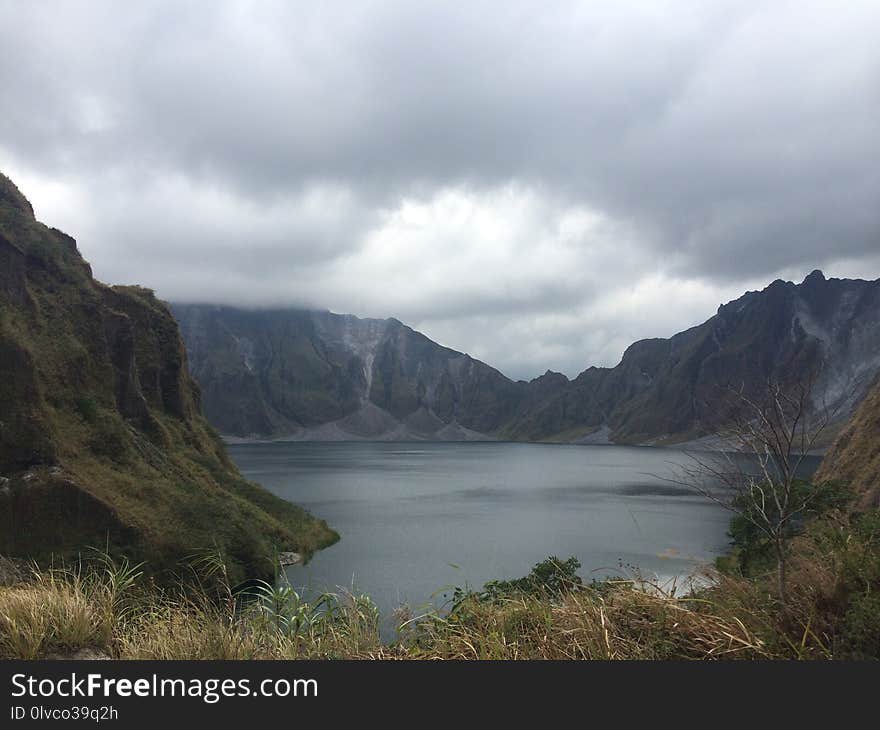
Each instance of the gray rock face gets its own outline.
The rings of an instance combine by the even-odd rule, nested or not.
[[[204,305],[174,305],[195,377],[201,384],[206,415],[222,433],[236,436],[328,440],[494,439],[574,441],[584,443],[668,443],[692,440],[711,432],[720,390],[729,387],[758,388],[768,378],[793,377],[811,370],[822,371],[815,390],[844,419],[863,395],[873,375],[880,370],[880,281],[826,279],[818,270],[798,285],[780,280],[718,308],[717,314],[702,324],[668,338],[643,340],[629,346],[616,368],[588,368],[573,380],[550,371],[530,382],[514,382],[486,364],[434,342],[394,319],[380,320],[302,310],[248,311]]]
[[[251,312],[222,307],[195,305],[172,305],[188,348],[191,372],[201,384],[205,414],[222,433],[238,436],[307,438],[316,440],[443,438],[485,438],[482,434],[498,429],[513,414],[523,388],[492,368],[462,353],[441,346],[394,319],[381,320],[301,310]]]
[[[279,553],[277,557],[279,565],[283,567],[300,564],[304,561],[302,555],[298,553],[289,551]]]
[[[545,396],[523,413],[514,427],[517,437],[534,438],[546,433],[566,433],[583,426],[607,428],[610,440],[619,443],[681,442],[711,433],[718,422],[717,405],[728,387],[758,390],[767,379],[795,379],[813,370],[820,373],[813,392],[843,421],[863,396],[873,375],[880,369],[880,281],[828,280],[817,270],[800,285],[777,280],[761,292],[750,292],[718,309],[718,313],[704,323],[666,339],[636,341],[624,354],[620,365],[610,369],[589,368],[567,386]]]

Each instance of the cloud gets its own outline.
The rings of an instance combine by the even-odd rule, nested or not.
[[[31,198],[41,218],[75,235],[98,276],[110,281],[140,281],[166,298],[242,304],[316,306],[374,316],[396,316],[444,343],[485,359],[514,377],[530,377],[549,367],[573,375],[590,364],[613,364],[635,337],[669,334],[709,317],[720,302],[781,275],[799,278],[817,266],[832,274],[878,277],[880,230],[880,56],[874,36],[880,12],[876,2],[850,2],[845,12],[831,2],[520,3],[495,1],[467,3],[142,2],[122,14],[114,2],[9,2],[0,7],[0,165]]]

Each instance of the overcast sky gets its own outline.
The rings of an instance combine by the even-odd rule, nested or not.
[[[52,2],[0,0],[0,166],[33,202],[38,218],[73,235],[99,278],[110,283],[142,283],[166,299],[258,306],[297,305],[378,317],[395,316],[440,342],[483,359],[513,377],[531,378],[549,368],[573,376],[590,364],[615,365],[627,344],[642,337],[665,336],[705,320],[723,302],[780,277],[799,281],[817,266],[832,276],[880,277],[880,2],[705,2],[376,2]]]

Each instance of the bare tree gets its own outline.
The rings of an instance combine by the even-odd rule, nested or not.
[[[784,608],[787,603],[786,580],[786,545],[792,521],[809,507],[818,492],[800,480],[805,459],[815,448],[820,437],[832,420],[833,414],[824,401],[816,403],[814,397],[818,370],[799,380],[786,382],[768,379],[761,388],[747,390],[745,386],[726,388],[724,396],[714,405],[721,421],[715,429],[722,441],[723,450],[703,453],[688,452],[690,463],[683,466],[674,481],[687,486],[743,518],[761,533],[772,547],[777,566],[777,588],[779,599]]]

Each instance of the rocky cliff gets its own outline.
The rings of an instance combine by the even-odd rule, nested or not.
[[[396,320],[366,320],[347,315],[294,310],[248,311],[205,305],[174,305],[189,352],[193,374],[203,387],[206,415],[226,435],[282,437],[310,439],[467,439],[482,438],[633,443],[675,443],[711,434],[721,391],[730,386],[757,388],[769,378],[782,379],[809,372],[820,372],[814,393],[845,419],[880,366],[880,282],[827,279],[816,270],[800,284],[779,281],[718,308],[717,314],[702,324],[666,339],[643,340],[629,346],[616,368],[589,368],[572,380],[550,371],[530,382],[512,381],[486,364],[434,342]]]
[[[94,280],[72,237],[38,223],[28,202],[7,178],[0,175],[0,523],[0,553],[42,558],[83,553],[90,545],[148,560],[154,569],[169,566],[193,551],[218,546],[226,552],[235,576],[269,571],[273,549],[312,551],[337,537],[324,523],[241,478],[216,434],[201,415],[199,390],[188,372],[186,353],[176,324],[167,307],[148,290],[137,287],[108,287]]]
[[[204,305],[173,305],[188,349],[193,376],[202,384],[206,415],[222,433],[241,436],[291,435],[310,439],[382,438],[387,439],[427,438],[440,439],[484,438],[513,416],[522,388],[486,364],[435,343],[395,319],[379,320],[323,312],[288,310],[250,311]]]
[[[600,428],[611,441],[625,443],[671,443],[697,438],[711,432],[719,417],[715,411],[727,387],[758,389],[767,379],[786,380],[808,373],[819,373],[813,394],[842,420],[851,412],[880,366],[880,281],[827,279],[816,270],[799,285],[778,280],[760,292],[751,292],[719,308],[717,314],[700,325],[665,339],[642,340],[627,348],[618,366],[610,369],[590,368],[519,414],[510,431],[517,438],[540,438],[548,434],[575,434],[582,428]]]

